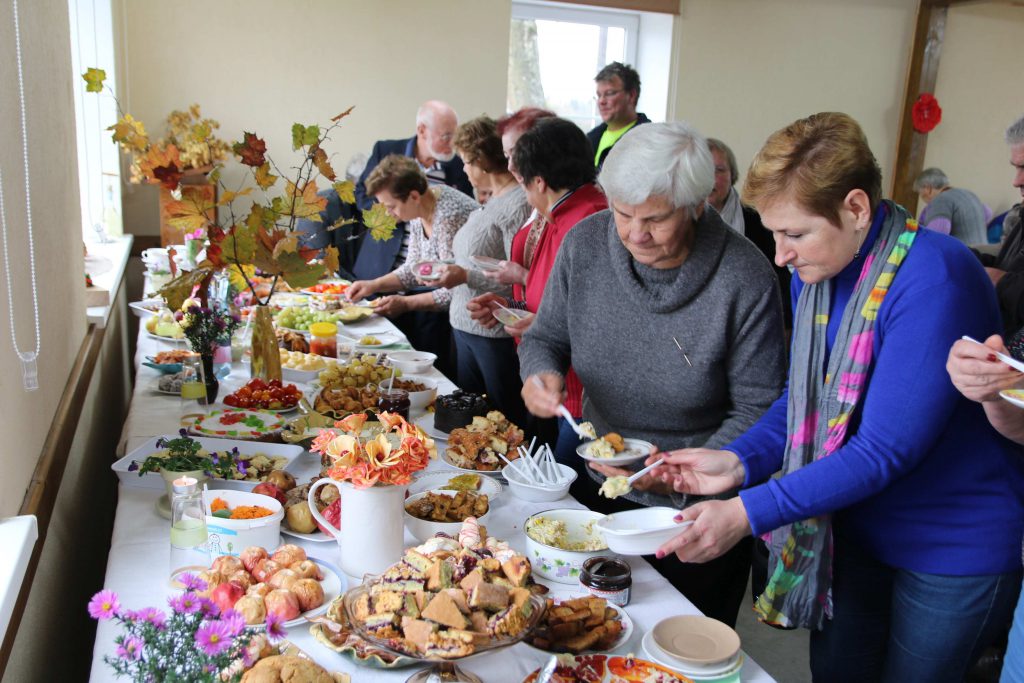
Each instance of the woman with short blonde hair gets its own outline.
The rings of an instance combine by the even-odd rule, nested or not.
[[[919,228],[902,207],[881,197],[881,173],[858,123],[843,113],[822,113],[802,119],[771,135],[748,171],[744,193],[776,236],[779,263],[794,265],[793,297],[795,304],[791,366],[786,391],[751,429],[720,449],[684,449],[668,454],[659,475],[679,492],[711,494],[743,487],[736,499],[697,503],[679,517],[694,522],[658,551],[661,556],[674,552],[684,562],[707,562],[747,535],[770,535],[769,583],[755,605],[762,621],[811,629],[811,669],[816,681],[961,681],[970,665],[1010,617],[1021,579],[1020,539],[1024,530],[1024,471],[1010,444],[991,428],[981,407],[956,392],[945,370],[947,351],[962,334],[985,339],[999,329],[1000,319],[991,284],[972,253],[955,239]]]

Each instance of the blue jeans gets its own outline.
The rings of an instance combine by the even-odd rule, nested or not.
[[[522,384],[519,374],[519,361],[514,341],[510,338],[490,338],[453,329],[456,352],[457,383],[463,391],[487,395],[492,406],[503,413],[514,424],[522,426],[526,417],[526,410],[521,396]]]
[[[812,631],[810,642],[811,669],[814,680],[829,683],[875,681],[910,683],[917,681],[935,683],[962,681],[967,671],[1007,622],[1021,587],[1021,569],[1004,574],[980,576],[953,576],[930,574],[890,567],[876,560],[847,539],[836,537],[833,573],[833,617],[821,631]]]
[[[1024,683],[1024,600],[1018,600],[1009,637],[1007,651],[1004,659],[1000,683]]]

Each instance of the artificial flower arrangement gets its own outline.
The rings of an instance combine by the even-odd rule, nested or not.
[[[202,444],[187,435],[187,429],[181,428],[177,438],[162,437],[156,441],[156,448],[166,449],[166,454],[156,454],[146,457],[141,464],[134,460],[128,467],[129,471],[138,471],[139,476],[162,469],[173,472],[187,472],[202,471],[209,476],[225,479],[234,479],[236,470],[245,478],[247,466],[245,460],[237,457],[238,453],[237,447],[221,454],[214,452],[206,454],[202,453]]]
[[[301,162],[294,167],[294,175],[279,182],[284,174],[267,153],[266,142],[255,133],[245,131],[241,142],[235,142],[230,149],[239,162],[248,168],[254,186],[228,188],[221,179],[222,165],[216,162],[207,177],[221,190],[218,202],[198,195],[183,195],[167,207],[170,226],[187,231],[204,230],[208,243],[205,258],[192,269],[175,277],[158,292],[172,310],[178,309],[198,284],[201,297],[213,273],[226,268],[233,277],[241,277],[258,305],[267,304],[279,279],[293,288],[311,287],[324,275],[338,271],[338,250],[332,246],[322,251],[301,245],[297,222],[302,219],[321,223],[320,212],[327,207],[327,198],[318,195],[318,178],[327,178],[343,202],[354,203],[354,182],[338,179],[323,145],[352,109],[332,117],[329,127],[296,123],[291,127],[292,151],[301,153]],[[120,110],[121,118],[111,128],[114,142],[137,157],[142,178],[179,194],[185,161],[175,144],[152,144],[142,123]],[[388,240],[396,224],[381,204],[362,212],[362,223],[374,240]],[[90,68],[82,75],[90,92],[102,92],[106,75],[102,69]],[[251,274],[256,269],[272,280],[265,298],[257,296]],[[245,196],[256,196],[247,215],[235,215],[235,201]],[[223,226],[214,222],[214,207],[225,207],[226,220]],[[209,120],[188,121],[202,135]],[[335,229],[356,219],[341,219],[326,229]]]
[[[218,345],[230,344],[231,334],[240,326],[240,318],[227,310],[205,307],[199,299],[189,297],[182,305],[181,310],[177,311],[174,316],[194,352],[201,354],[211,354]]]
[[[321,454],[332,461],[325,475],[335,480],[351,482],[358,490],[380,485],[392,485],[405,486],[412,482],[413,474],[424,469],[436,455],[435,443],[419,428],[395,413],[383,412],[376,416],[385,429],[374,436],[364,435],[363,428],[369,417],[362,413],[352,414],[335,423],[335,429],[322,429],[312,443],[310,450]]]
[[[252,666],[261,655],[268,654],[269,643],[283,639],[286,634],[281,618],[269,613],[266,620],[266,634],[256,634],[246,629],[245,619],[233,610],[222,612],[210,598],[201,596],[208,589],[207,582],[187,572],[178,578],[186,588],[182,594],[168,599],[170,614],[154,607],[132,610],[123,609],[115,592],[103,590],[95,594],[88,606],[89,615],[100,621],[113,620],[121,624],[123,632],[116,637],[116,656],[104,656],[104,662],[112,668],[118,677],[123,676],[139,682],[186,681],[208,682],[240,680],[243,672]]]

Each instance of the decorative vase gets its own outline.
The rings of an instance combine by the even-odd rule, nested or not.
[[[269,308],[263,305],[258,305],[253,315],[251,346],[251,377],[269,380],[275,379],[282,380],[282,373],[279,352],[271,314]]]
[[[182,477],[190,477],[196,479],[199,488],[202,488],[203,483],[209,479],[208,475],[202,470],[189,471],[185,472],[166,470],[162,468],[158,470],[165,483],[166,491],[166,495],[157,500],[156,507],[157,512],[166,519],[171,519],[171,502],[173,498],[173,481]]]
[[[219,383],[214,370],[214,354],[209,352],[201,354],[205,385],[207,406],[212,405],[216,400],[219,390]]]
[[[404,486],[380,485],[362,489],[357,488],[351,483],[326,478],[313,483],[308,494],[308,502],[314,517],[319,523],[332,530],[338,543],[340,556],[339,566],[347,575],[361,579],[366,574],[379,574],[401,558],[404,548],[404,502],[406,490]],[[341,529],[333,526],[318,511],[315,503],[317,491],[322,485],[336,485],[340,491]]]

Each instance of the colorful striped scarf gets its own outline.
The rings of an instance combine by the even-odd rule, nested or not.
[[[805,286],[798,301],[794,324],[787,418],[787,443],[781,472],[784,476],[818,459],[831,455],[848,440],[851,417],[866,392],[872,369],[874,329],[879,310],[893,280],[917,236],[918,224],[903,208],[886,200],[878,210],[886,212],[873,247],[866,256],[852,295],[843,313],[826,369],[827,336],[832,280]],[[772,530],[769,540],[769,582],[754,608],[760,620],[774,625],[821,629],[826,618],[831,618],[832,548],[831,516],[826,514]]]

